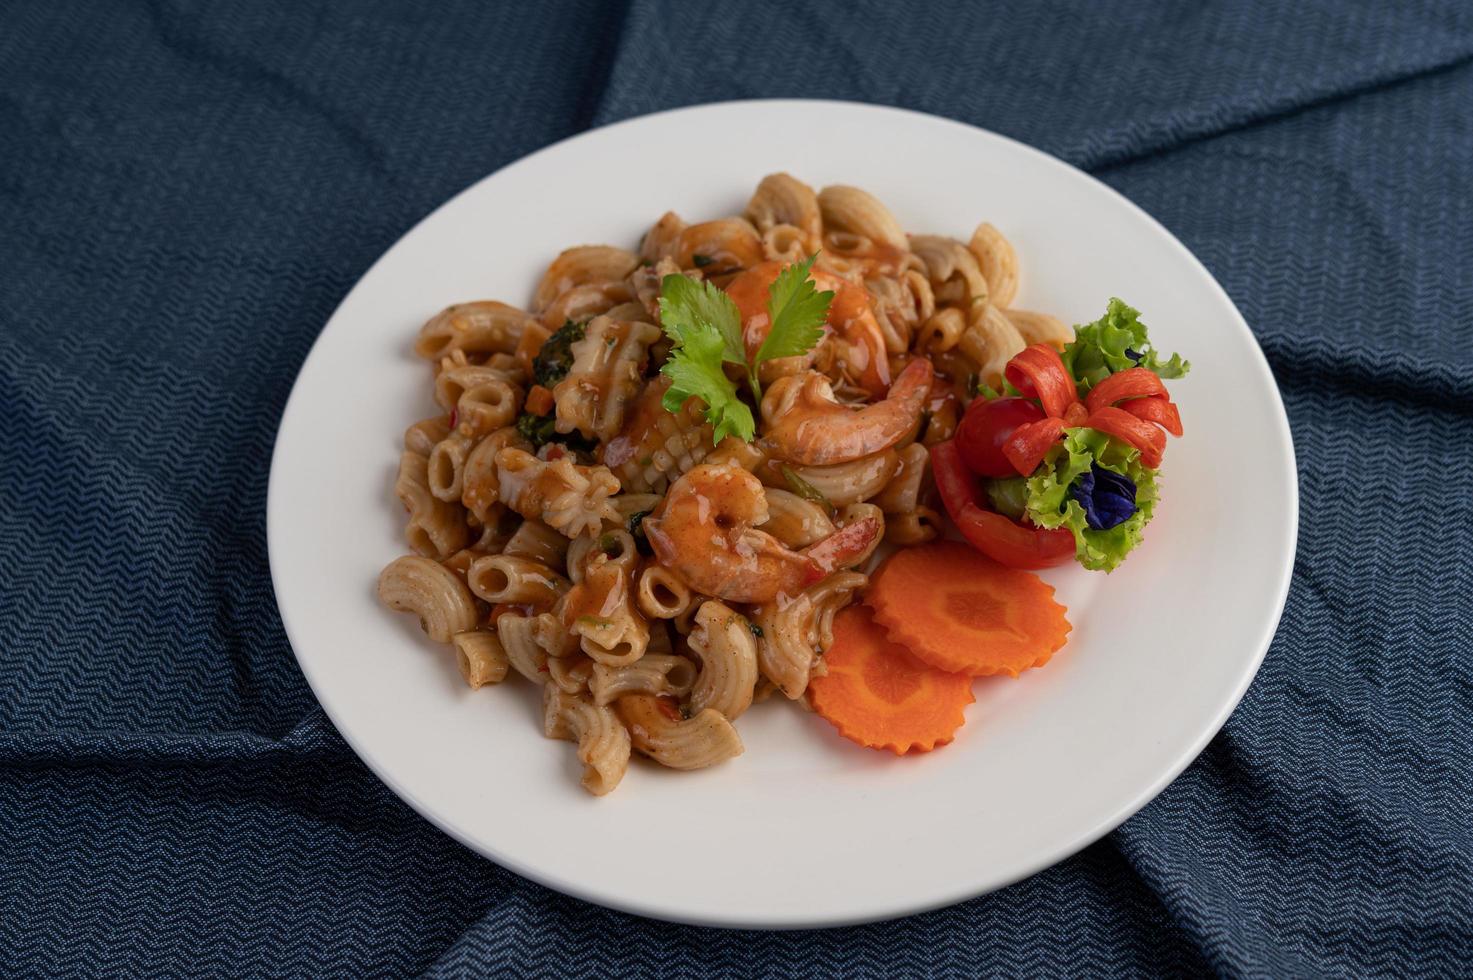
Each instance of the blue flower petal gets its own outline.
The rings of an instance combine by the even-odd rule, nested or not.
[[[1090,470],[1081,474],[1070,489],[1070,494],[1080,505],[1084,511],[1087,525],[1093,530],[1105,530],[1115,527],[1129,519],[1136,511],[1136,486],[1128,477],[1102,467],[1097,463],[1093,463]]]

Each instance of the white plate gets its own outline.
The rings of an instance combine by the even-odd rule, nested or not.
[[[1287,420],[1267,364],[1238,311],[1203,266],[1152,218],[1103,184],[1029,147],[966,125],[905,111],[844,103],[769,100],[701,106],[636,119],[569,139],[496,172],[442,206],[392,246],[347,296],[312,349],[289,399],[274,454],[268,504],[271,567],[282,618],[306,678],[348,743],[390,788],[437,826],[498,863],[558,890],[608,906],[672,920],[749,928],[830,925],[895,916],[955,902],[1024,877],[1085,847],[1144,805],[1196,756],[1238,703],[1271,641],[1288,588],[1297,527],[1296,471]],[[850,745],[820,719],[775,698],[740,719],[746,754],[712,770],[680,774],[637,763],[611,797],[593,798],[580,789],[572,747],[540,735],[538,698],[522,683],[468,691],[447,649],[426,641],[411,618],[378,607],[375,576],[406,547],[391,487],[404,427],[434,412],[428,368],[409,353],[418,325],[448,303],[486,297],[526,303],[543,268],[560,249],[583,242],[631,246],[666,209],[697,220],[739,212],[759,177],[781,169],[813,185],[852,183],[878,194],[909,231],[967,236],[978,220],[991,220],[1016,244],[1023,275],[1018,307],[1048,311],[1074,323],[1097,319],[1113,294],[1140,308],[1160,349],[1182,351],[1194,362],[1190,378],[1173,384],[1188,434],[1169,445],[1161,504],[1141,550],[1109,577],[1072,568],[1048,572],[1075,626],[1069,644],[1049,665],[1018,680],[981,680],[956,742],[926,756],[899,758]]]

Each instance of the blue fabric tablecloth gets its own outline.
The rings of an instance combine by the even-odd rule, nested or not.
[[[1466,542],[1473,514],[1473,7],[1461,2],[915,4],[283,3],[57,2],[0,3],[0,973],[273,974],[537,973],[567,976],[832,973],[1349,975],[1473,973],[1473,581]],[[493,169],[581,129],[662,108],[719,99],[777,95],[851,98],[926,110],[1004,132],[1093,172],[1158,217],[1207,263],[1252,324],[1283,387],[1298,450],[1304,514],[1292,592],[1279,634],[1249,695],[1203,756],[1147,809],[1087,851],[1005,891],[903,921],[815,933],[743,934],[674,927],[588,906],[517,878],[443,836],[397,800],[346,750],[309,693],[280,626],[268,576],[263,509],[272,439],[295,373],[323,322],[371,261],[434,205]]]

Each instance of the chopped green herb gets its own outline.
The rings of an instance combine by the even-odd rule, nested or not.
[[[536,383],[550,389],[565,376],[573,363],[572,344],[584,338],[586,326],[570,320],[548,337],[534,360],[533,375]]]
[[[549,443],[557,443],[563,445],[572,452],[593,452],[597,444],[586,439],[576,432],[566,434],[558,433],[555,428],[556,420],[554,415],[540,416],[524,413],[518,417],[515,425],[517,432],[537,449]]]
[[[635,541],[637,549],[641,554],[648,556],[653,554],[653,550],[648,541],[643,528],[643,520],[652,512],[647,510],[633,513],[627,520],[627,529]]]
[[[831,518],[835,512],[835,508],[825,495],[812,484],[800,476],[791,466],[784,464],[779,468],[791,491],[802,499],[812,502],[821,506]]]
[[[747,624],[749,630],[755,638],[760,639],[764,638],[764,631],[759,625],[749,620]]]
[[[540,416],[524,413],[518,417],[515,425],[517,432],[537,448],[555,438],[555,419],[552,415]]]
[[[693,264],[698,268],[706,268],[717,260],[713,257],[697,253],[692,255]]]
[[[998,391],[978,378],[975,381],[974,390],[978,396],[988,401],[1002,397],[1021,397],[1021,392],[1010,382],[1005,377],[1002,381],[1002,390]]]

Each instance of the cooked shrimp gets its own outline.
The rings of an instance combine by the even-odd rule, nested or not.
[[[794,596],[808,585],[863,555],[884,529],[881,521],[874,519],[857,521],[801,551],[790,550],[776,538],[757,527],[770,517],[763,486],[755,476],[733,464],[704,464],[694,468],[672,484],[662,504],[641,524],[659,562],[676,573],[695,591],[731,602],[758,603],[771,601],[780,594]]]
[[[766,427],[762,443],[773,455],[803,465],[829,465],[856,460],[894,446],[916,431],[929,396],[934,369],[927,358],[916,358],[906,366],[882,400],[856,410],[835,400],[828,378],[813,371],[777,380],[763,397],[761,411]]]
[[[827,272],[815,269],[809,274],[817,289],[835,292],[828,312],[825,337],[818,346],[835,345],[839,348],[829,359],[841,364],[843,373],[872,397],[881,397],[891,383],[883,331],[876,318],[867,289]],[[771,328],[767,307],[770,287],[787,263],[772,260],[753,267],[730,281],[725,290],[740,310],[743,327],[743,338],[749,360],[757,353]],[[816,348],[805,355],[771,361],[763,365],[762,381],[793,374],[811,365],[820,351]]]

